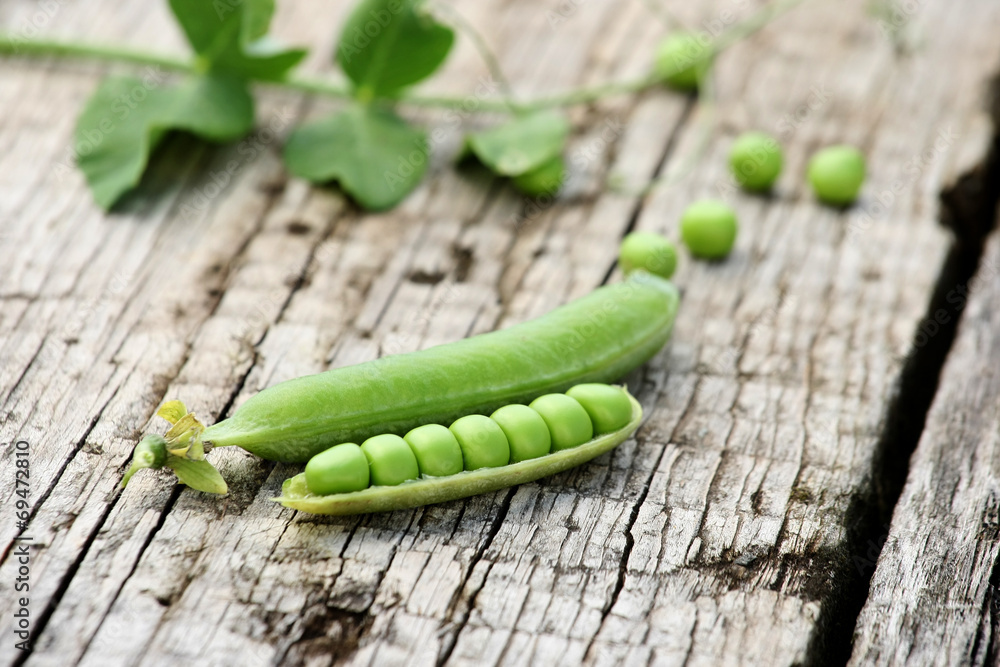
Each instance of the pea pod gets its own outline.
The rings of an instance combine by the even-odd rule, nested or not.
[[[286,507],[314,514],[345,515],[396,510],[459,499],[533,481],[582,464],[612,449],[630,437],[638,427],[642,418],[641,405],[623,389],[630,403],[632,412],[627,424],[615,431],[603,434],[575,447],[560,450],[538,457],[503,466],[468,470],[444,477],[430,477],[409,480],[394,486],[371,486],[362,490],[322,495],[311,492],[303,472],[283,482],[281,496],[273,499]]]
[[[578,383],[615,381],[653,356],[669,338],[679,302],[679,294],[671,282],[640,271],[621,283],[604,286],[537,319],[503,329],[416,352],[385,357],[373,361],[290,380],[261,391],[238,408],[232,416],[206,428],[176,400],[165,405],[159,414],[174,424],[166,436],[169,454],[201,461],[211,447],[238,446],[265,459],[284,462],[303,462],[339,442],[361,442],[378,434],[402,434],[424,423],[449,423],[462,415],[485,414],[510,403],[526,403],[539,395],[563,391]]]

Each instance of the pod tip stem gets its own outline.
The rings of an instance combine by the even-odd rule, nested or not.
[[[183,403],[177,400],[166,402],[156,414],[172,424],[165,435],[148,434],[136,445],[131,465],[122,479],[121,488],[125,487],[136,472],[145,468],[156,469],[167,467],[172,468],[180,482],[200,491],[219,494],[228,493],[227,485],[215,467],[205,459],[205,447],[201,437],[205,427],[192,413],[188,412]]]

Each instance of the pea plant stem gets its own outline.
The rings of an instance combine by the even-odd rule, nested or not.
[[[469,38],[489,72],[491,77],[496,81],[499,86],[505,101],[512,112],[517,112],[517,107],[513,100],[514,96],[514,91],[500,64],[499,60],[481,33],[452,6],[441,3],[431,5],[434,10],[450,20],[452,24]]]
[[[23,40],[0,34],[0,55],[44,57],[76,57],[143,65],[151,65],[182,73],[194,73],[198,70],[196,60],[122,47],[80,42],[49,39]],[[640,91],[653,86],[659,81],[658,77],[648,74],[632,80],[598,84],[524,102],[515,107],[520,110],[534,110],[575,105],[592,102],[614,95]],[[409,94],[400,98],[400,102],[417,107],[432,107],[450,109],[467,109],[471,104],[479,111],[510,112],[512,103],[505,99],[471,99],[467,97]],[[344,83],[328,79],[293,74],[283,81],[266,83],[290,89],[337,98],[350,99],[353,95],[349,87]]]
[[[138,65],[151,65],[178,72],[193,72],[197,69],[192,59],[145,51],[122,46],[98,44],[76,41],[36,38],[24,39],[8,34],[0,34],[0,55],[43,57],[47,56],[84,58],[122,62]]]
[[[610,97],[640,92],[658,85],[662,79],[662,75],[646,74],[628,80],[608,82],[578,88],[550,95],[514,102],[506,85],[503,97],[491,99],[437,95],[405,94],[397,101],[409,106],[488,112],[513,113],[588,104]],[[182,73],[197,73],[202,69],[196,58],[168,55],[128,47],[48,38],[23,38],[16,35],[0,33],[0,55],[39,57],[74,57],[155,66]],[[715,55],[752,34],[805,0],[776,0],[719,34],[706,47],[707,54]],[[322,78],[293,74],[284,80],[266,83],[289,89],[341,99],[353,99],[353,92],[345,82]],[[492,72],[500,67],[494,62],[487,62]]]

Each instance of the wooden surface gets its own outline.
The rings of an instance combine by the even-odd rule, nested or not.
[[[1000,323],[996,306],[1000,297],[1000,234],[992,234],[975,280],[955,284],[950,290],[952,307],[968,302],[955,346],[950,356],[922,438],[910,464],[910,475],[892,520],[881,539],[885,542],[871,585],[871,592],[859,620],[852,664],[996,664],[1000,656],[1000,570],[997,566],[1000,543],[1000,370],[992,361],[1000,357]]]
[[[939,224],[939,195],[984,162],[994,132],[986,112],[987,83],[1000,62],[1000,7],[989,0],[919,2],[894,42],[861,1],[815,0],[726,53],[717,63],[715,117],[688,97],[660,90],[573,110],[572,180],[556,205],[533,204],[477,170],[454,171],[447,159],[459,140],[452,117],[423,111],[415,116],[449,129],[428,179],[398,210],[362,215],[336,192],[288,178],[279,160],[280,138],[260,143],[251,159],[236,146],[209,149],[185,138],[171,139],[137,195],[110,216],[96,210],[68,152],[74,116],[108,66],[9,59],[0,61],[0,443],[30,442],[32,517],[23,532],[14,524],[13,448],[4,444],[0,491],[1,586],[17,577],[14,537],[31,537],[32,652],[14,649],[12,595],[0,596],[0,661],[36,665],[263,665],[776,664],[837,663],[853,660],[929,664],[994,659],[991,572],[996,553],[995,445],[997,386],[985,357],[996,359],[990,279],[969,310],[873,580],[872,595],[854,628],[878,554],[879,522],[896,498],[881,482],[913,380],[936,372],[933,356],[913,342],[934,294],[956,270],[951,233]],[[464,501],[378,516],[334,519],[297,514],[268,500],[297,467],[266,463],[237,450],[212,452],[231,489],[222,500],[177,487],[168,474],[140,473],[123,493],[116,488],[140,433],[163,428],[152,416],[164,399],[178,398],[212,421],[260,389],[291,377],[444,342],[537,316],[609,279],[620,237],[632,227],[676,235],[679,212],[689,201],[721,193],[740,214],[741,232],[734,255],[722,263],[681,262],[682,309],[672,344],[628,381],[649,415],[635,439],[587,466],[537,483]],[[641,74],[664,27],[645,3],[595,0],[580,4],[466,0],[454,6],[485,34],[519,93],[529,95]],[[179,51],[182,42],[160,3],[58,3],[45,32]],[[871,171],[862,205],[845,213],[817,206],[803,185],[804,162],[817,147],[840,141],[864,147]],[[753,127],[775,133],[786,146],[786,168],[773,198],[748,197],[731,190],[724,157],[735,134]],[[273,32],[314,48],[307,67],[323,71],[347,4],[284,0]],[[296,120],[326,113],[333,104],[269,89],[259,93],[258,125],[287,131]],[[429,90],[466,95],[487,73],[465,38]],[[724,1],[671,5],[691,27],[712,26],[749,5]],[[0,26],[15,30],[39,8],[28,0],[0,4]],[[234,181],[216,192],[211,176],[232,158],[244,165]],[[601,188],[610,173],[626,184],[622,192]],[[637,194],[657,174],[674,183]],[[951,222],[964,231],[964,208],[954,206]],[[992,188],[968,196],[996,202]]]

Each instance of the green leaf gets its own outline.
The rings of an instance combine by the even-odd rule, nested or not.
[[[370,107],[352,106],[336,115],[297,127],[285,145],[285,161],[293,174],[314,182],[338,181],[341,187],[366,209],[383,210],[396,205],[418,185],[427,168],[428,154],[426,135],[422,130],[411,126],[390,111]]]
[[[205,63],[209,71],[230,73],[243,78],[261,80],[279,80],[306,55],[304,49],[285,49],[269,40],[266,35],[274,9],[274,0],[170,0],[170,6],[194,50]]]
[[[161,86],[154,80],[126,76],[107,78],[91,97],[77,121],[75,136],[77,161],[99,205],[107,210],[125,193],[139,183],[153,149],[169,130],[183,130],[212,141],[224,142],[244,136],[253,127],[253,101],[244,81],[221,75],[209,75],[188,79],[173,87]]]
[[[244,10],[244,15],[242,20],[243,38],[247,44],[263,38],[267,34],[275,9],[274,0],[230,0],[230,5],[237,3],[241,4]]]
[[[534,170],[562,153],[569,133],[569,122],[563,114],[553,111],[545,110],[518,116],[505,124],[469,135],[467,139],[467,146],[478,159],[495,173],[504,176],[512,177]]]
[[[166,462],[167,466],[174,470],[180,482],[196,490],[208,493],[225,494],[228,490],[227,484],[213,465],[206,460],[196,461],[174,456],[169,456]]]
[[[341,34],[336,59],[354,85],[359,99],[366,100],[375,97],[389,97],[432,74],[444,61],[454,42],[454,33],[452,29],[436,21],[420,0],[363,0],[349,16]]]

